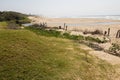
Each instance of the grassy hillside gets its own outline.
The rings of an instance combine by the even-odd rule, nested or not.
[[[115,77],[115,72],[114,67],[104,61],[98,59],[90,55],[88,55],[88,62],[85,55],[89,52],[80,48],[81,45],[70,40],[66,39],[51,37],[47,37],[39,35],[27,30],[0,30],[0,80],[110,80]]]

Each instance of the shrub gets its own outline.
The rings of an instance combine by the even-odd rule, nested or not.
[[[97,29],[98,30],[92,31],[88,31],[86,30],[82,33],[85,34],[89,34],[96,35],[94,34],[102,35],[104,33],[102,31]]]
[[[109,53],[119,56],[120,56],[120,45],[116,44],[117,43],[112,43],[112,45],[109,49]]]
[[[86,30],[82,33],[85,34],[90,34],[91,32]]]
[[[9,11],[3,11],[5,12],[0,12],[0,21],[14,21],[15,23],[20,25],[25,23],[29,23],[30,21],[31,20],[27,18],[27,15],[21,13]]]
[[[102,35],[103,33],[103,32],[99,30],[96,30],[90,33],[93,35],[97,34]]]
[[[8,22],[7,28],[10,29],[19,29],[21,27],[19,25],[14,22],[10,21],[12,22]]]
[[[88,41],[90,41],[99,43],[103,43],[104,42],[99,39],[100,38],[95,38],[88,36],[84,38]]]

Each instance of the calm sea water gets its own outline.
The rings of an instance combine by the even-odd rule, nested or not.
[[[88,26],[101,25],[109,25],[116,24],[120,24],[120,20],[119,22],[120,18],[120,15],[112,15],[108,16],[102,15],[97,15],[95,16],[85,16],[71,17],[72,18],[90,18],[103,19],[117,20],[119,21],[115,22],[98,22],[84,23],[66,23],[66,25],[70,27],[74,27],[75,25],[75,27],[84,26]],[[64,26],[64,23],[47,23],[48,26]],[[23,24],[23,26],[30,26],[33,24],[31,23],[26,23],[28,24]]]
[[[67,26],[78,26],[76,27],[83,26],[88,26],[101,25],[109,25],[116,24],[120,24],[120,21],[116,22],[100,22],[86,23],[66,23]],[[102,15],[92,15],[94,16],[91,15],[89,16],[83,16],[71,17],[74,18],[91,18],[102,19],[115,20],[120,20],[120,15],[108,15],[110,16]],[[60,26],[64,26],[64,23],[48,23],[48,25]]]
[[[65,17],[68,18],[95,18],[108,19],[116,20],[120,20],[120,15],[83,15],[81,16],[75,16]]]

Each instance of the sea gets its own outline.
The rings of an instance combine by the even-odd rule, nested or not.
[[[94,18],[105,19],[118,20],[120,20],[120,15],[87,15],[83,16],[78,16],[75,18]]]
[[[109,21],[105,22],[99,22],[85,23],[67,23],[65,24],[69,27],[73,27],[74,25],[74,27],[85,26],[89,26],[102,25],[106,25],[119,24],[120,26],[120,15],[87,15],[83,16],[75,16],[77,17],[73,16],[61,17],[53,17],[56,18],[88,18],[93,19],[91,18],[98,19],[103,19],[114,20],[118,20],[113,22],[114,21],[111,22],[107,22]],[[47,22],[48,26],[52,26],[56,27],[60,26],[64,26],[64,23],[57,23],[51,22],[53,23],[48,23]],[[31,23],[26,23],[28,24],[23,24],[23,26],[30,26],[33,24]]]
[[[66,23],[66,25],[70,27],[70,26],[74,27],[73,26],[79,27],[80,26],[88,26],[101,25],[109,25],[116,24],[120,24],[120,15],[87,15],[83,16],[77,16],[75,17],[75,16],[61,17],[60,18],[84,18],[97,19],[103,19],[114,20],[118,20],[113,22],[114,21],[111,22],[106,21],[108,22],[99,22],[85,23]],[[58,26],[58,25],[62,26],[65,24],[63,23],[47,23],[50,25]],[[58,18],[57,16],[56,18]]]

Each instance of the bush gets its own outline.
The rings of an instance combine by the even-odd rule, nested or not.
[[[96,30],[90,33],[93,35],[97,34],[102,35],[103,33],[103,32],[99,30]]]
[[[10,29],[20,29],[20,26],[14,22],[10,21],[12,22],[8,22],[7,28]]]
[[[109,53],[119,56],[120,56],[120,45],[116,44],[117,43],[112,43],[112,45],[109,49]]]
[[[98,30],[92,31],[88,31],[86,30],[82,33],[85,34],[89,34],[96,35],[94,34],[102,35],[104,33],[102,31]]]
[[[82,33],[85,34],[90,34],[91,32],[86,30]]]
[[[99,39],[100,38],[95,38],[88,36],[84,38],[88,41],[90,41],[99,43],[103,43],[104,42]]]
[[[27,18],[27,15],[16,12],[8,11],[3,11],[5,12],[0,12],[0,21],[14,21],[15,23],[20,25],[25,23],[29,23],[30,21],[31,20]]]

